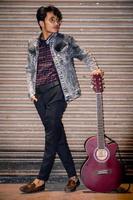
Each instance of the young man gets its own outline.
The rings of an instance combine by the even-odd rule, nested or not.
[[[102,70],[98,69],[92,57],[78,46],[73,38],[73,37],[59,33],[60,25],[61,25],[62,15],[59,9],[53,6],[49,6],[47,7],[40,7],[37,11],[36,17],[41,30],[41,34],[38,38],[34,40],[29,42],[28,51],[28,63],[26,67],[29,95],[31,99],[34,103],[45,129],[45,147],[43,159],[39,173],[36,179],[29,183],[20,187],[20,190],[25,193],[37,192],[45,189],[45,184],[49,177],[54,161],[56,153],[57,153],[63,164],[68,176],[68,182],[65,188],[65,192],[71,192],[76,190],[80,183],[76,173],[75,167],[69,147],[66,138],[65,132],[63,127],[62,120],[63,113],[67,107],[67,103],[75,99],[80,96],[80,90],[79,85],[75,71],[73,59],[76,58],[83,61],[92,72],[93,74],[98,73],[102,74]]]

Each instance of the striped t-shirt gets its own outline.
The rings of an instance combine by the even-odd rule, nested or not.
[[[39,41],[39,53],[37,67],[36,85],[37,87],[41,85],[45,85],[55,81],[58,80],[58,76],[53,60],[50,49],[49,44],[46,43],[46,41],[40,38]]]

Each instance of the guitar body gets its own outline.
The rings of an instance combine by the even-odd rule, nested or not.
[[[122,174],[120,162],[117,160],[115,155],[116,153],[117,147],[118,147],[116,143],[114,143],[106,144],[105,148],[105,152],[103,149],[103,154],[105,155],[100,156],[100,151],[98,154],[97,141],[97,137],[94,136],[87,139],[85,143],[85,148],[88,155],[88,157],[81,168],[80,175],[81,175],[81,179],[85,186],[91,190],[98,192],[109,192],[115,189],[120,185],[121,181],[121,172]]]

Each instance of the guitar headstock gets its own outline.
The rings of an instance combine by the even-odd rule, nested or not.
[[[92,82],[91,80],[93,90],[97,93],[102,93],[103,91],[103,87],[104,89],[103,84],[103,77],[99,74],[95,74],[93,75],[92,76]]]

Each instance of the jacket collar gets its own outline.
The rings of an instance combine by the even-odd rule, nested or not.
[[[34,46],[31,46],[38,50],[39,48],[39,41],[42,35],[42,33],[40,33],[39,36],[40,37],[37,37],[34,41],[33,39],[32,45]],[[46,41],[47,44],[53,43],[55,39],[58,34],[59,33],[54,33],[51,35],[50,36]]]
[[[46,41],[45,39],[46,44],[48,44],[54,40],[57,35],[57,33],[54,33],[50,35]],[[42,36],[42,32],[41,32],[38,38],[38,42],[40,40]]]

